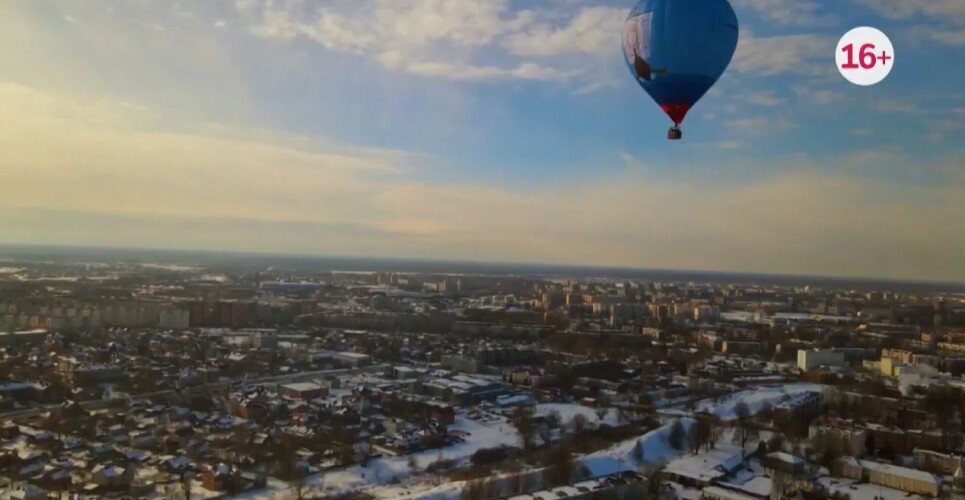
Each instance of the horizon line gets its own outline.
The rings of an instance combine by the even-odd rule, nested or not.
[[[871,283],[902,285],[930,285],[961,288],[965,291],[965,282],[906,278],[892,278],[861,276],[828,275],[786,272],[739,271],[705,269],[655,268],[628,266],[613,266],[586,264],[533,262],[519,261],[496,261],[464,260],[449,258],[430,258],[420,257],[359,255],[355,256],[293,253],[278,251],[235,250],[219,249],[159,248],[121,246],[7,242],[0,244],[0,249],[20,249],[97,250],[128,252],[154,252],[176,254],[198,254],[212,256],[256,257],[267,258],[351,260],[362,261],[394,261],[412,264],[443,264],[489,266],[558,268],[557,270],[620,272],[685,274],[705,274],[720,277],[731,276],[735,277],[803,280],[819,280],[845,282],[852,281]],[[540,275],[540,273],[529,272],[524,274]],[[506,273],[481,273],[483,274],[506,274]],[[431,271],[418,271],[431,274]]]

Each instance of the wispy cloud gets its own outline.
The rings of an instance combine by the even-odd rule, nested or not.
[[[760,106],[771,107],[776,106],[783,103],[785,100],[772,91],[761,91],[759,92],[755,92],[747,96],[746,99],[748,103]]]
[[[793,89],[795,94],[800,98],[804,99],[816,104],[825,105],[837,103],[845,101],[845,96],[838,92],[825,89],[812,89],[805,86],[795,86]]]
[[[918,16],[928,16],[948,21],[965,22],[965,4],[960,0],[938,0],[916,1],[894,0],[853,0],[858,4],[871,9],[887,17],[895,19],[903,19]]]
[[[0,233],[6,241],[57,241],[145,246],[221,248],[337,254],[380,255],[389,247],[396,256],[556,262],[913,277],[965,278],[959,250],[965,243],[965,185],[949,183],[936,187],[909,185],[831,173],[802,163],[800,168],[762,175],[741,183],[696,183],[656,176],[651,165],[625,154],[626,171],[616,177],[525,188],[462,182],[428,182],[412,175],[409,165],[419,159],[405,153],[358,149],[346,153],[309,138],[253,133],[260,141],[242,140],[223,130],[176,134],[154,130],[153,112],[102,99],[94,107],[75,97],[7,85],[0,93],[0,103],[10,119],[0,129]],[[768,130],[790,125],[784,121],[752,118],[732,121],[734,126]],[[863,158],[840,158],[835,165],[893,162],[893,154]],[[687,167],[711,172],[735,167],[713,162]],[[947,245],[933,245],[933,234],[942,234]],[[726,149],[741,146],[727,141],[714,145]],[[674,224],[666,224],[667,212],[674,213]],[[58,147],[47,147],[54,136]]]
[[[467,82],[507,79],[563,81],[583,72],[585,64],[575,57],[563,60],[557,56],[602,56],[613,50],[611,41],[624,9],[589,7],[574,10],[570,19],[563,25],[550,24],[548,12],[510,10],[507,0],[468,2],[457,0],[378,0],[336,1],[313,11],[295,1],[272,2],[253,0],[239,0],[238,7],[251,24],[251,32],[257,36],[282,39],[307,38],[330,50],[347,52],[373,58],[388,69],[405,71],[411,74]],[[493,60],[493,53],[502,55],[497,63],[479,63],[479,58]]]
[[[627,14],[627,8],[589,7],[580,11],[565,25],[559,27],[544,23],[533,24],[521,32],[512,34],[505,39],[504,44],[511,53],[521,56],[551,56],[577,54],[587,54],[598,57],[612,57],[614,50],[613,42],[614,33],[618,33]]]
[[[782,25],[805,26],[824,26],[837,20],[835,16],[822,12],[820,5],[815,2],[804,0],[734,0],[735,7],[739,10],[748,10],[756,13],[768,20]]]
[[[788,130],[796,127],[796,125],[783,117],[775,119],[766,117],[751,117],[747,118],[739,118],[725,121],[729,127],[743,129],[754,132],[759,133]]]
[[[936,42],[942,44],[952,46],[961,46],[965,45],[965,29],[958,27],[946,28],[939,25],[931,24],[929,25],[919,25],[909,28],[909,34],[915,40],[924,43]]]
[[[741,37],[732,64],[733,70],[739,73],[766,75],[775,75],[785,73],[819,74],[829,72],[825,60],[828,54],[833,54],[836,40],[826,36],[813,34],[780,36],[758,37],[749,32],[744,32]],[[830,71],[834,71],[833,66]]]

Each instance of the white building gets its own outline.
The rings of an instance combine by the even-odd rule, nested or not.
[[[838,367],[845,365],[845,358],[844,353],[831,350],[818,349],[812,350],[798,350],[797,365],[801,370],[808,371],[821,366]]]
[[[371,357],[365,354],[352,352],[339,352],[334,355],[334,359],[354,367],[366,366],[371,364]]]

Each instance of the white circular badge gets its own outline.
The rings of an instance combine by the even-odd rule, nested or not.
[[[835,57],[838,70],[845,79],[854,84],[862,86],[869,86],[878,83],[888,76],[892,69],[895,57],[893,45],[887,35],[875,28],[869,27],[857,27],[847,32],[838,42]]]

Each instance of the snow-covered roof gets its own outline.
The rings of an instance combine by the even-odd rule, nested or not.
[[[757,500],[757,497],[746,495],[717,486],[710,486],[703,489],[704,496],[710,496],[717,499],[726,500]]]
[[[369,358],[369,355],[361,353],[351,352],[339,352],[338,355],[344,358],[362,359]]]
[[[741,450],[732,448],[717,448],[705,454],[677,459],[669,463],[666,468],[666,472],[679,476],[704,482],[708,482],[722,476],[738,467],[742,461]]]
[[[304,392],[317,391],[322,389],[322,387],[314,383],[308,382],[302,382],[298,383],[284,384],[282,388],[292,391],[300,392]]]
[[[902,477],[918,481],[931,483],[940,484],[941,480],[932,474],[924,471],[909,468],[863,460],[859,462],[862,468],[894,476]]]
[[[774,452],[767,455],[767,458],[787,463],[788,464],[796,466],[805,464],[804,460],[796,456],[782,451],[777,451],[779,452]]]

